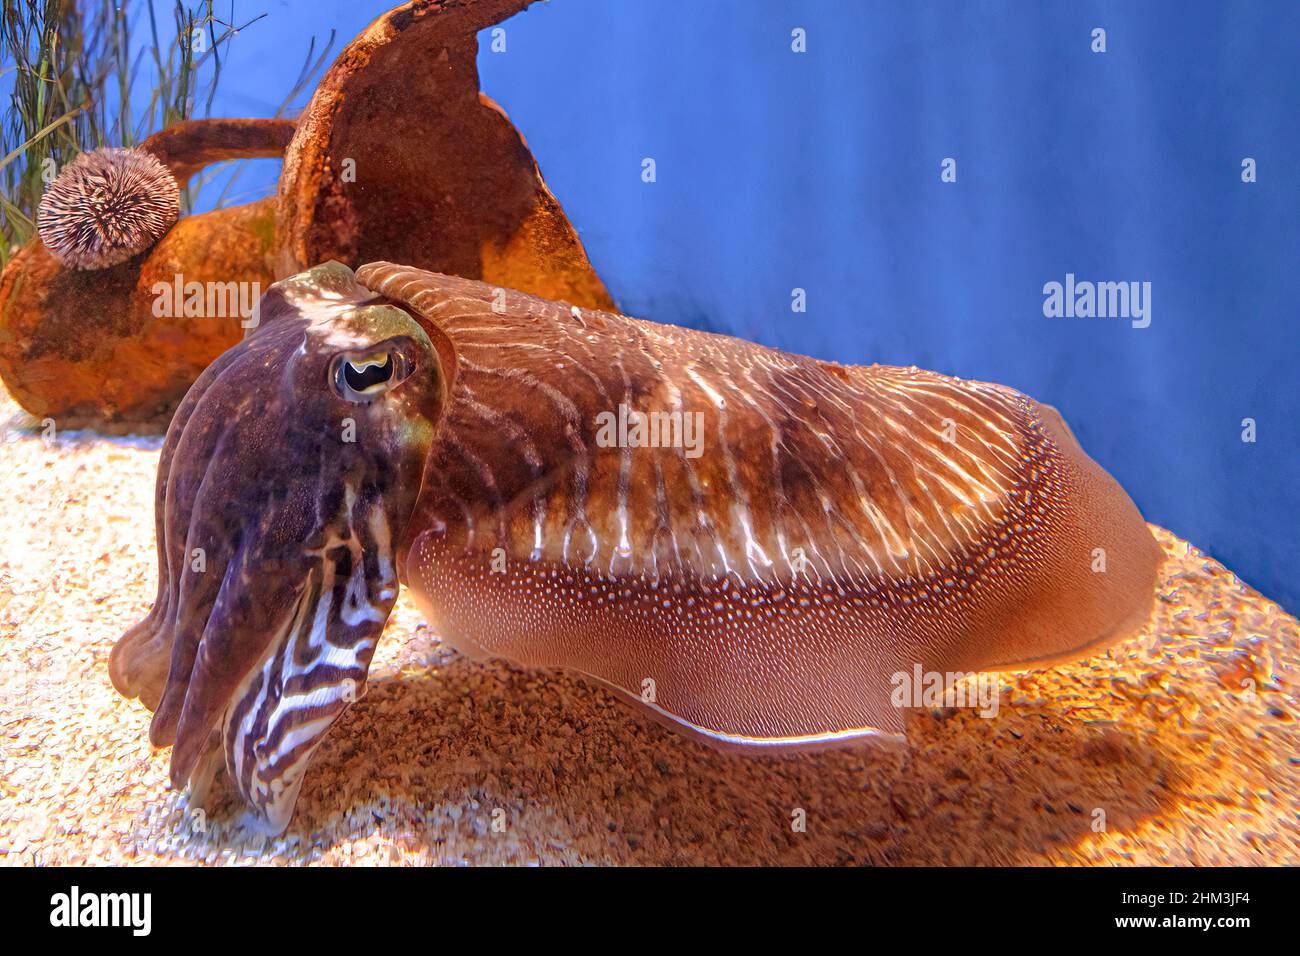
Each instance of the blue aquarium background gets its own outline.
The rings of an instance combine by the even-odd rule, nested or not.
[[[781,348],[845,362],[903,364],[1008,384],[1060,409],[1087,451],[1122,482],[1147,517],[1204,548],[1270,597],[1300,611],[1297,487],[1300,482],[1300,4],[1268,2],[870,2],[839,0],[551,0],[505,22],[505,52],[493,53],[485,33],[479,58],[483,90],[503,106],[520,129],[623,312],[745,336]],[[232,44],[212,115],[270,115],[296,79],[310,40],[337,31],[335,54],[390,2],[240,1],[235,19],[267,12]],[[1127,319],[1045,318],[1044,284],[1078,280],[1151,283],[1150,326],[1136,329]],[[229,201],[267,193],[277,165],[262,160],[243,171]],[[956,159],[956,182],[941,181],[941,163]],[[806,312],[791,311],[794,289],[806,290]],[[806,53],[791,50],[794,29],[806,31]],[[1106,52],[1093,52],[1095,28],[1106,30]],[[1255,160],[1257,182],[1242,182],[1246,158]],[[646,158],[655,160],[655,182],[642,181]],[[1255,442],[1242,441],[1246,418],[1254,421]]]

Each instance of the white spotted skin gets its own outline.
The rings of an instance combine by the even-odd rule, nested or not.
[[[1113,479],[1085,455],[1053,410],[1005,387],[956,379],[912,368],[840,366],[779,352],[740,340],[579,309],[509,291],[504,314],[492,310],[492,286],[377,262],[358,271],[358,281],[408,309],[455,348],[455,381],[426,466],[423,491],[402,540],[403,576],[423,610],[453,644],[530,666],[571,668],[606,682],[686,730],[717,741],[757,746],[795,746],[899,733],[903,716],[888,702],[892,674],[914,668],[949,671],[1005,669],[1076,656],[1123,636],[1146,617],[1159,551],[1133,503]],[[643,411],[701,413],[705,443],[698,459],[679,448],[603,447],[596,440],[597,416],[622,404]],[[1098,549],[1106,554],[1106,572],[1093,571]]]

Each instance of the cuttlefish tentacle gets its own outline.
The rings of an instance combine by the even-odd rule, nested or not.
[[[903,368],[842,366],[779,352],[740,340],[597,312],[385,262],[351,272],[333,263],[277,284],[266,298],[273,318],[215,366],[178,413],[160,467],[160,595],[153,612],[114,653],[114,682],[154,706],[157,743],[175,729],[174,780],[198,782],[206,755],[223,747],[227,772],[267,829],[285,826],[311,749],[346,704],[334,697],[302,725],[280,727],[260,716],[276,696],[333,686],[309,667],[322,646],[353,649],[338,674],[363,672],[396,590],[380,556],[391,552],[398,576],[445,638],[468,653],[579,671],[607,684],[677,729],[723,745],[801,747],[901,734],[904,715],[891,696],[896,674],[1012,669],[1083,655],[1142,624],[1152,599],[1158,550],[1136,508],[1115,481],[1085,455],[1055,411],[1005,387]],[[359,385],[374,376],[403,322],[404,375],[365,401],[366,433],[344,451],[334,447],[337,418],[352,405],[330,370],[352,355]],[[212,539],[223,578],[183,587],[189,546]],[[370,527],[380,514],[384,533],[351,537],[350,565],[321,563],[343,528]],[[365,621],[335,613],[348,594],[367,594]],[[368,490],[350,499],[361,472]],[[171,664],[159,687],[163,652]]]
[[[159,572],[156,598],[148,615],[124,635],[116,644],[110,657],[110,674],[116,687],[129,697],[138,697],[152,710],[157,710],[167,678],[174,634],[179,590],[183,582],[180,570],[184,562],[184,539],[166,535],[167,499],[172,471],[171,467],[180,439],[195,408],[211,382],[242,353],[232,350],[224,353],[207,368],[187,393],[175,412],[161,452],[155,498],[155,527]]]

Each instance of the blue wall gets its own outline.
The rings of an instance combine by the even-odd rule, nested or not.
[[[822,0],[552,0],[507,22],[507,52],[479,54],[484,89],[510,112],[624,312],[727,332],[837,361],[910,364],[1011,385],[1060,408],[1086,449],[1124,484],[1146,516],[1206,549],[1266,594],[1300,610],[1296,513],[1300,270],[1300,4],[1185,2],[865,2]],[[387,3],[243,2],[239,14],[271,13],[237,39],[214,114],[265,114],[294,80],[309,36],[339,29],[339,49]],[[1150,281],[1153,322],[1143,330],[1121,320],[1044,318],[1042,287],[1071,271],[1081,279]],[[790,52],[793,27],[807,29],[808,53]],[[790,312],[793,287],[807,289],[808,313]],[[1258,160],[1258,183],[1241,182],[1242,158]],[[1092,28],[1106,28],[1108,52],[1090,52]],[[944,157],[957,158],[957,183],[939,181]],[[644,157],[657,161],[657,183],[640,181]],[[1258,442],[1243,444],[1241,421],[1256,419]],[[261,166],[240,181],[250,187],[275,175]]]

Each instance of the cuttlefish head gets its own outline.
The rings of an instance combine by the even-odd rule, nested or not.
[[[350,270],[334,262],[272,285],[262,300],[257,328],[209,367],[184,398],[167,433],[155,491],[160,593],[149,616],[121,639],[112,653],[111,675],[117,690],[155,709],[149,736],[157,746],[172,745],[171,782],[201,794],[222,760],[231,783],[250,809],[252,825],[277,834],[289,821],[307,763],[330,726],[363,693],[373,649],[398,594],[395,547],[414,506],[433,435],[447,399],[454,362],[440,334],[357,284]]]

